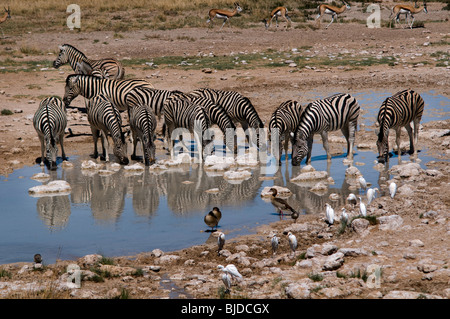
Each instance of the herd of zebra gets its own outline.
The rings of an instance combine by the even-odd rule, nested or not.
[[[125,70],[118,60],[111,58],[96,60],[89,59],[80,51],[70,45],[66,44],[59,47],[60,51],[53,65],[56,69],[68,62],[76,73],[67,76],[65,83],[65,93],[63,99],[56,96],[49,97],[42,100],[33,118],[33,123],[41,142],[41,165],[46,164],[53,170],[57,168],[57,143],[61,145],[62,159],[66,159],[63,144],[64,135],[67,124],[66,109],[79,94],[85,98],[86,111],[94,142],[94,157],[98,157],[97,142],[100,135],[102,144],[102,159],[109,161],[109,151],[108,136],[113,140],[113,153],[120,164],[127,165],[129,162],[122,123],[121,112],[127,112],[133,143],[132,161],[140,159],[136,154],[137,143],[141,142],[143,150],[143,161],[147,167],[155,162],[155,132],[158,121],[163,117],[163,131],[171,156],[174,157],[172,133],[176,128],[183,128],[192,132],[197,143],[200,162],[207,140],[205,136],[210,125],[217,125],[224,134],[224,145],[235,153],[236,124],[240,124],[245,131],[252,128],[255,133],[249,141],[261,150],[265,150],[266,145],[260,138],[264,125],[250,99],[235,91],[227,91],[208,88],[197,89],[189,93],[154,88],[151,83],[140,79],[124,79]],[[339,93],[326,98],[317,100],[303,107],[296,101],[289,100],[282,103],[274,110],[268,126],[272,154],[281,162],[282,148],[283,141],[287,160],[289,141],[292,145],[292,165],[299,165],[306,155],[306,164],[310,164],[313,139],[314,134],[320,134],[329,160],[331,156],[328,150],[328,132],[341,130],[347,141],[347,158],[352,159],[360,107],[356,99],[347,93]],[[400,129],[405,126],[410,138],[410,153],[416,153],[418,130],[424,107],[424,102],[420,95],[412,90],[402,90],[385,100],[381,105],[376,122],[378,139],[377,143],[380,161],[387,162],[389,154],[388,136],[390,129],[394,129],[397,135],[396,142],[400,150]],[[414,132],[410,126],[414,122]]]

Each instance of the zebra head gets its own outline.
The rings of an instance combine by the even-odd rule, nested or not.
[[[299,134],[298,130],[294,133],[290,133],[293,138],[292,153],[292,165],[295,166],[299,166],[304,157],[307,155],[308,151],[308,144],[306,138],[300,134]]]
[[[65,45],[61,46],[59,46],[59,50],[60,50],[59,54],[55,61],[53,63],[53,67],[57,69],[62,65],[63,65],[69,62],[69,56],[67,50],[67,46]]]
[[[388,140],[389,128],[380,127],[380,123],[377,121],[375,124],[376,128],[375,132],[377,136],[377,142],[376,142],[379,154],[378,159],[379,163],[385,163],[387,162],[389,158],[389,154],[388,150],[389,150]]]
[[[145,134],[144,133],[142,142],[144,154],[144,160],[145,166],[149,166],[155,162],[155,157],[156,159],[155,152],[155,147],[154,140],[156,139],[156,135],[154,134],[153,133],[150,137],[149,134]]]
[[[128,165],[129,164],[129,160],[127,156],[127,144],[125,140],[125,137],[123,133],[121,133],[121,137],[119,141],[114,141],[113,152],[113,153],[118,160],[119,160],[120,164],[124,165]]]
[[[76,75],[70,75],[66,78],[65,93],[63,99],[64,104],[66,107],[70,105],[71,101],[76,98],[80,93],[81,95],[81,88],[79,82],[79,75],[74,74]]]

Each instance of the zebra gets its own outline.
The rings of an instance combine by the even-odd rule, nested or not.
[[[263,129],[264,125],[251,101],[246,97],[235,91],[227,91],[208,88],[201,88],[191,92],[192,95],[205,97],[210,99],[214,103],[223,107],[235,124],[240,123],[245,132],[250,127],[256,129],[256,137],[251,140],[259,149],[260,141],[260,134],[259,129]]]
[[[57,145],[60,142],[62,157],[63,160],[67,160],[63,145],[64,135],[67,124],[66,110],[61,98],[55,96],[45,98],[41,101],[39,106],[34,115],[33,120],[33,124],[40,140],[41,148],[41,153],[40,164],[42,165],[47,164],[52,171],[57,169],[56,161],[58,152]]]
[[[205,111],[209,119],[210,125],[217,125],[222,132],[223,133],[224,143],[228,149],[232,152],[234,152],[234,145],[236,145],[234,138],[235,136],[235,131],[236,127],[231,118],[222,106],[214,103],[208,98],[188,93],[184,93],[179,91],[175,91],[174,93],[181,97],[188,99],[193,103],[201,106]]]
[[[399,160],[401,159],[400,141],[401,133],[401,129],[403,126],[407,130],[410,140],[410,148],[409,153],[417,156],[418,131],[424,108],[424,101],[418,93],[412,90],[408,89],[398,92],[384,101],[381,106],[378,114],[376,123],[377,145],[379,153],[379,161],[383,163],[388,161],[389,146],[388,142],[389,132],[390,128],[395,129],[396,135],[396,142]],[[414,132],[411,127],[411,122],[414,122]]]
[[[284,145],[285,157],[287,161],[288,155],[288,145],[290,139],[293,146],[293,138],[292,140],[290,133],[295,131],[300,122],[300,118],[302,111],[302,106],[296,101],[288,100],[283,102],[276,108],[271,117],[269,123],[269,130],[272,149],[272,154],[278,153],[278,157],[279,163],[281,163],[282,149],[282,145],[284,140]],[[278,141],[278,150],[275,149],[276,145],[275,141]]]
[[[130,126],[133,136],[133,154],[131,155],[131,159],[135,160],[139,157],[136,156],[136,149],[138,140],[141,142],[143,150],[144,158],[144,162],[147,167],[155,161],[155,146],[154,142],[156,137],[155,130],[156,130],[157,122],[155,114],[149,106],[145,104],[139,104],[130,108],[130,119],[129,117]]]
[[[87,75],[93,75],[99,77],[110,79],[115,79],[119,80],[124,78],[125,70],[121,63],[115,58],[107,58],[95,60],[87,58],[85,54],[80,51],[73,46],[68,44],[65,44],[59,47],[59,55],[53,63],[53,65],[57,70],[62,65],[69,63],[75,72]]]
[[[113,106],[107,97],[101,94],[87,101],[87,113],[88,121],[90,125],[92,133],[94,145],[94,152],[91,157],[97,158],[98,154],[97,143],[99,135],[101,132],[102,154],[101,160],[102,159],[109,163],[109,154],[108,152],[109,148],[108,135],[110,134],[114,143],[113,152],[116,158],[119,160],[120,164],[127,165],[129,162],[127,155],[127,145],[125,141],[124,133],[122,131],[122,121],[120,113],[115,106]]]
[[[144,80],[137,79],[123,80],[116,80],[104,79],[90,75],[73,74],[66,77],[65,92],[63,100],[67,108],[70,104],[79,94],[88,99],[90,99],[100,94],[104,94],[119,111],[124,111],[128,110],[127,95],[133,90],[139,87],[154,88],[152,84]]]
[[[131,106],[136,105],[144,104],[149,106],[160,121],[163,114],[163,110],[164,104],[167,98],[172,94],[172,90],[157,89],[153,88],[147,89],[149,88],[136,88],[131,92],[127,96],[127,104]]]
[[[295,132],[290,134],[294,139],[292,155],[292,165],[298,166],[304,157],[307,156],[306,163],[311,164],[311,154],[314,134],[321,134],[323,145],[327,155],[327,160],[331,161],[331,155],[328,148],[328,132],[335,131],[340,129],[347,141],[347,159],[353,160],[353,149],[357,127],[357,122],[359,115],[360,108],[356,99],[349,94],[345,93],[340,93],[313,102],[308,104],[301,115],[300,122]]]
[[[183,128],[187,129],[192,133],[194,133],[194,138],[196,141],[198,148],[199,158],[199,162],[203,162],[203,150],[206,145],[206,139],[203,138],[210,125],[209,119],[204,109],[199,105],[190,101],[190,100],[184,97],[184,93],[175,91],[173,92],[175,93],[168,97],[164,105],[164,112],[163,110],[165,125],[165,138],[168,145],[171,157],[174,158],[174,153],[173,149],[174,145],[174,140],[172,137],[172,132],[177,128]]]

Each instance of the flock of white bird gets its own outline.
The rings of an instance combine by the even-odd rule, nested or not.
[[[223,272],[221,278],[226,288],[225,293],[230,293],[230,291],[233,281],[238,281],[243,278],[234,264],[229,264],[226,266],[218,265],[218,269]],[[379,191],[378,188],[367,188],[367,181],[361,176],[359,180],[360,187],[366,191],[367,199],[367,205],[369,205],[375,197],[377,192]],[[325,221],[329,226],[333,225],[336,219],[333,207],[328,203],[326,203],[326,216]],[[298,243],[296,236],[288,231],[287,236],[292,256],[292,258],[295,258],[295,254],[297,249]],[[276,233],[273,233],[270,240],[272,249],[272,254],[276,255],[278,251],[280,240]],[[222,232],[218,232],[217,235],[218,255],[220,255],[221,250],[223,250],[225,243],[225,234]],[[360,196],[358,196],[359,200],[359,210],[360,216],[365,217],[367,216],[367,212],[366,205]],[[389,189],[390,197],[393,199],[396,193],[397,187],[396,182],[391,182],[389,185]],[[358,200],[356,194],[350,193],[346,201],[354,206],[357,204]],[[340,221],[347,225],[349,217],[344,206],[341,213]],[[211,215],[213,211],[216,213],[221,211],[215,206],[213,210],[207,214]],[[221,212],[220,216],[214,224],[216,228],[221,216]],[[209,227],[210,225],[205,218],[205,222]]]

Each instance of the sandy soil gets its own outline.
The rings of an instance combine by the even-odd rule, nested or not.
[[[356,70],[348,67],[326,67],[294,69],[288,67],[204,72],[200,70],[178,70],[167,68],[145,70],[141,67],[127,68],[126,74],[148,79],[158,88],[188,91],[203,86],[237,90],[251,99],[263,120],[268,120],[273,109],[283,101],[294,98],[305,104],[311,91],[322,92],[369,90],[393,91],[409,87],[419,92],[431,90],[449,96],[450,78],[449,68],[435,66],[430,54],[437,51],[448,51],[448,45],[429,45],[449,38],[449,22],[426,23],[426,28],[408,29],[369,29],[360,24],[334,24],[327,30],[296,29],[288,31],[267,32],[261,27],[249,30],[227,29],[223,31],[200,29],[183,29],[167,31],[143,31],[123,33],[123,38],[114,39],[113,32],[24,34],[8,46],[20,48],[24,43],[44,51],[44,56],[25,56],[24,60],[54,59],[56,46],[63,43],[75,44],[90,57],[115,56],[121,59],[144,58],[150,61],[152,57],[167,55],[200,55],[205,54],[228,55],[238,52],[262,52],[268,49],[290,52],[294,48],[309,46],[318,55],[325,56],[346,51],[358,53],[364,50],[371,56],[400,54],[405,61],[393,66],[371,66]],[[402,229],[394,231],[382,231],[378,225],[370,226],[363,235],[349,229],[342,235],[337,235],[337,226],[326,230],[322,215],[301,217],[297,223],[304,226],[296,228],[294,232],[299,239],[298,254],[315,244],[329,243],[337,246],[366,249],[371,254],[355,257],[346,257],[345,266],[346,271],[375,262],[383,265],[383,285],[377,289],[368,289],[362,281],[355,282],[348,278],[335,283],[326,272],[323,286],[334,287],[347,292],[335,294],[318,290],[309,294],[307,298],[380,298],[392,291],[405,290],[449,298],[450,277],[447,270],[449,261],[449,195],[442,189],[448,189],[448,154],[449,137],[433,138],[429,136],[424,138],[419,137],[419,148],[427,147],[439,160],[426,166],[442,173],[436,176],[423,173],[420,180],[408,178],[399,180],[403,184],[410,184],[420,195],[400,194],[394,201],[385,196],[378,198],[370,209],[374,216],[397,214],[403,218]],[[161,271],[142,277],[119,276],[107,279],[103,283],[83,282],[85,294],[78,292],[54,297],[84,298],[115,297],[124,288],[131,292],[130,298],[218,298],[217,288],[222,285],[216,265],[229,263],[225,256],[216,256],[214,236],[211,243],[167,254],[180,256],[174,262],[160,263]],[[37,70],[33,72],[2,73],[0,77],[0,106],[18,112],[9,116],[0,116],[0,174],[6,177],[10,172],[25,165],[33,165],[40,152],[40,145],[31,120],[42,96],[64,94],[64,78],[72,72],[67,66],[60,69]],[[280,254],[273,267],[240,266],[245,279],[239,288],[233,288],[232,297],[277,298],[300,297],[285,292],[289,283],[302,282],[312,270],[294,266],[295,262],[289,258],[286,236],[282,235]],[[226,248],[233,254],[244,249],[238,245],[246,244],[245,254],[253,263],[271,257],[268,236],[273,229],[281,234],[292,225],[292,220],[286,219],[272,225],[260,227],[255,235],[242,237],[226,244]],[[65,139],[66,152],[69,156],[91,152],[92,144],[86,119],[69,109],[69,125],[76,134]],[[9,281],[45,282],[61,273],[68,262],[61,262],[56,265],[48,265],[45,272],[18,273],[19,265],[6,266],[13,275]],[[149,252],[137,256],[116,258],[116,266],[143,267],[158,263],[158,258]],[[418,270],[416,266],[424,258],[431,258],[442,272],[434,277]],[[357,143],[375,144],[370,126],[358,130]],[[449,121],[437,121],[423,125],[423,132],[449,129]],[[427,211],[436,211],[438,217],[422,218]],[[84,102],[78,98],[73,105],[82,107]],[[417,239],[424,243],[418,247],[410,242]],[[20,295],[26,298],[36,296],[29,293]],[[0,283],[9,280],[2,276]],[[433,62],[428,65],[422,61]]]

